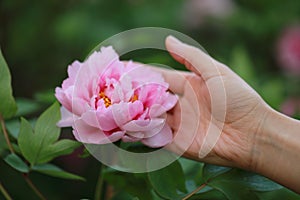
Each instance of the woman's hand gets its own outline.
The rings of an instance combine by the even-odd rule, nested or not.
[[[226,66],[212,58],[199,49],[195,47],[185,44],[170,35],[166,40],[166,45],[167,49],[176,60],[185,65],[190,72],[183,72],[172,70],[162,69],[158,69],[164,76],[166,80],[170,85],[170,90],[177,94],[179,98],[179,102],[172,111],[168,113],[168,122],[174,132],[174,138],[172,143],[166,147],[174,152],[192,159],[220,165],[237,167],[257,172],[290,188],[297,192],[300,192],[300,121],[285,116],[269,107],[259,95],[243,80]]]
[[[184,153],[185,156],[193,159],[221,165],[242,167],[246,169],[252,169],[254,164],[253,159],[255,148],[255,138],[261,126],[262,120],[267,113],[269,108],[259,95],[246,83],[226,66],[216,61],[199,49],[183,43],[171,36],[166,39],[166,45],[167,49],[176,60],[186,66],[192,73],[165,70],[161,70],[170,86],[170,89],[179,96],[179,102],[168,116],[168,122],[174,130],[174,142],[167,147],[177,153]]]

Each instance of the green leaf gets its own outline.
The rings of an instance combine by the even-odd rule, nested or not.
[[[209,190],[204,192],[200,191],[200,193],[196,193],[196,194],[189,198],[189,200],[193,200],[206,199],[221,200],[224,200],[229,199],[225,197],[223,193],[215,189],[211,189]]]
[[[205,181],[205,182],[209,180],[210,179],[214,178],[231,170],[231,168],[220,166],[209,164],[205,164],[203,168],[203,178]]]
[[[181,198],[183,194],[187,193],[187,190],[185,184],[185,179],[183,171],[179,162],[177,160],[168,166],[156,171],[150,172],[148,174],[149,179],[151,184],[156,192],[161,196],[168,199],[179,199]]]
[[[178,160],[180,163],[184,172],[185,178],[188,180],[192,180],[195,184],[196,185],[201,185],[203,182],[204,184],[203,177],[203,167],[205,166],[204,163],[202,163],[198,161],[191,160],[184,158],[179,158]],[[195,186],[192,190],[196,189],[197,186]]]
[[[17,106],[12,93],[11,80],[11,76],[6,62],[2,54],[1,49],[0,51],[0,97],[1,101],[0,106],[0,116],[1,114],[3,118],[6,119],[10,118],[14,116],[17,110]]]
[[[36,155],[38,150],[39,152],[39,146],[35,140],[34,142],[34,134],[33,129],[31,125],[26,119],[22,118],[21,119],[21,125],[19,134],[18,138],[18,142],[20,150],[21,150],[22,154],[25,158],[28,161],[32,164],[34,164],[37,155]]]
[[[49,146],[44,150],[42,155],[40,155],[39,161],[42,163],[50,160],[53,158],[63,155],[67,155],[73,152],[74,150],[75,149],[82,145],[82,144],[76,141],[67,139],[62,139],[53,144]]]
[[[232,169],[232,170],[210,179],[207,184],[212,187],[220,191],[229,199],[253,199],[251,200],[259,199],[254,191],[272,191],[277,190],[283,187],[263,177],[253,173],[237,169]]]
[[[52,164],[39,164],[41,165],[36,165],[31,168],[34,172],[35,171],[51,176],[59,178],[74,180],[79,180],[84,181],[85,179],[83,177],[67,172],[56,166]]]
[[[139,174],[127,173],[118,171],[108,168],[106,168],[103,174],[103,177],[105,181],[106,181],[120,191],[125,191],[127,192],[131,195],[139,198],[145,200],[151,200],[154,198],[151,198],[152,195],[150,191],[151,189],[150,185],[148,184],[147,177],[145,174]]]
[[[59,106],[58,103],[54,103],[51,107],[46,110],[38,119],[35,126],[35,129],[33,130],[30,124],[25,119],[21,119],[21,126],[19,135],[18,139],[18,143],[21,151],[23,155],[32,165],[44,163],[48,162],[57,156],[69,154],[76,148],[81,144],[75,141],[67,140],[63,140],[57,141],[60,133],[60,129],[55,125],[60,118]]]
[[[278,190],[283,188],[284,187],[272,181],[265,177],[253,173],[240,170],[236,170],[239,172],[236,176],[242,178],[241,183],[242,181],[244,185],[251,190],[260,191],[264,192],[265,191],[271,191]]]
[[[5,157],[4,161],[12,167],[18,171],[22,172],[23,173],[27,173],[29,172],[29,168],[27,164],[18,156],[16,154],[12,153]]]
[[[256,192],[256,194],[259,198],[261,200],[294,200],[300,200],[300,195],[295,193],[291,191],[286,188],[283,188],[278,190],[267,192]]]
[[[239,199],[248,200],[258,200],[258,198],[256,194],[248,189],[244,186],[237,182],[233,182],[229,180],[229,181],[225,178],[222,180],[218,180],[209,182],[208,185],[222,192],[228,199],[233,200],[241,200]]]

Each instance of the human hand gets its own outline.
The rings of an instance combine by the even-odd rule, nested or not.
[[[253,169],[253,158],[256,142],[256,136],[260,128],[265,115],[269,112],[270,108],[256,92],[244,81],[230,69],[223,64],[215,60],[199,49],[181,42],[170,35],[166,40],[166,47],[175,60],[185,65],[190,72],[183,72],[164,69],[160,69],[166,80],[170,85],[170,90],[179,96],[179,102],[175,107],[168,115],[168,122],[174,132],[174,141],[166,148],[179,154],[184,152],[184,156],[192,159],[220,165],[240,167],[246,169]]]

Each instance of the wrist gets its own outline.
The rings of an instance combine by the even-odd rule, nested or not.
[[[293,119],[282,114],[270,108],[265,115],[264,119],[262,120],[261,125],[256,135],[255,142],[253,149],[252,163],[251,170],[261,174],[288,187],[293,187],[300,183],[296,182],[300,177],[300,171],[298,168],[300,164],[300,154],[299,156],[300,148],[299,142],[300,140],[300,121]],[[290,178],[294,176],[294,179]]]

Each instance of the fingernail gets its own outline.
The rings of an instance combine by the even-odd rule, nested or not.
[[[182,42],[175,37],[171,35],[170,34],[167,38],[168,41],[174,44],[181,44]]]

